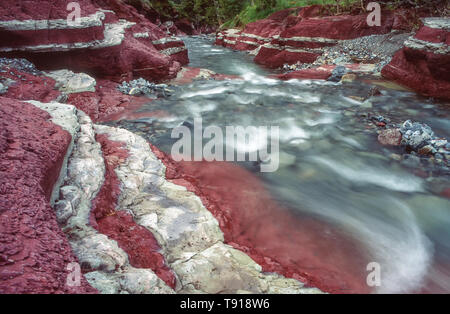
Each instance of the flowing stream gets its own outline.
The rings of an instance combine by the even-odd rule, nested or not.
[[[432,102],[409,91],[394,89],[380,80],[382,95],[370,98],[370,102],[361,101],[359,97],[366,97],[375,83],[367,79],[344,84],[320,81],[296,80],[285,82],[269,78],[276,72],[254,65],[251,55],[212,45],[211,38],[195,36],[184,38],[190,54],[190,67],[206,68],[221,74],[238,75],[244,79],[218,81],[202,80],[176,87],[170,97],[157,99],[139,109],[132,118],[109,122],[141,134],[162,150],[169,153],[176,140],[171,138],[171,129],[182,124],[192,126],[194,118],[202,118],[204,126],[218,126],[224,130],[226,126],[280,126],[280,164],[277,172],[261,173],[256,163],[244,162],[238,163],[251,171],[260,179],[277,202],[292,211],[318,220],[346,234],[366,249],[365,261],[378,263],[381,268],[381,285],[372,291],[381,293],[450,292],[450,200],[439,195],[441,186],[450,186],[449,169],[425,159],[415,164],[410,160],[397,160],[404,152],[399,148],[382,147],[377,141],[377,127],[368,120],[367,113],[379,115],[398,123],[409,119],[427,124],[441,137],[450,139],[449,105]],[[245,143],[239,143],[235,149],[250,152],[258,148]],[[331,247],[336,244],[331,240],[326,244]]]

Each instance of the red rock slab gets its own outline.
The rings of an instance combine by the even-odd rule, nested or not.
[[[107,80],[97,80],[96,92],[86,92],[70,94],[68,97],[67,103],[73,105],[84,112],[89,115],[94,122],[114,120],[127,112],[133,111],[139,108],[144,104],[153,101],[146,97],[138,97],[126,95],[117,90],[118,84]]]
[[[254,175],[240,167],[227,162],[186,162],[176,163],[170,157],[151,145],[155,155],[167,166],[166,177],[174,183],[185,187],[200,197],[203,203],[219,222],[227,243],[247,254],[262,266],[264,271],[278,273],[290,278],[294,278],[327,292],[338,293],[363,293],[371,291],[366,284],[366,267],[367,263],[364,249],[347,235],[315,219],[294,214],[273,200],[261,181]]]
[[[273,48],[266,47],[262,46],[258,54],[254,59],[254,62],[271,68],[279,68],[286,64],[294,64],[298,62],[307,63],[311,63],[315,61],[320,54],[309,52],[294,52],[286,50],[281,50]]]
[[[127,253],[131,265],[136,268],[152,269],[167,285],[174,289],[176,285],[176,279],[174,274],[166,264],[163,256],[160,252],[161,248],[152,233],[147,229],[137,224],[129,212],[117,210],[116,209],[120,192],[120,181],[115,172],[115,168],[125,161],[128,157],[128,151],[123,148],[123,143],[112,141],[108,139],[107,135],[99,134],[95,137],[101,145],[106,168],[105,181],[98,194],[93,201],[90,219],[90,224],[101,233],[116,241],[120,247]]]
[[[9,87],[7,93],[3,95],[6,97],[21,100],[34,100],[44,102],[49,102],[55,100],[61,93],[55,89],[55,82],[53,79],[43,76],[30,74],[30,73],[23,72],[13,68],[5,67],[2,69],[7,71],[3,73],[0,72],[0,78],[7,78],[15,81]]]
[[[435,54],[431,52],[404,47],[395,54],[390,63],[383,68],[381,74],[386,78],[408,87],[425,96],[448,100],[450,97],[450,55],[446,54]]]
[[[435,28],[431,28],[426,26],[422,26],[415,35],[414,37],[421,40],[434,43],[445,43],[449,44],[450,42],[450,32],[443,29]]]
[[[134,38],[130,30],[127,30],[124,41],[119,45],[97,49],[77,49],[66,51],[51,51],[43,53],[36,53],[29,51],[18,51],[3,53],[4,57],[17,58],[25,58],[35,64],[39,69],[46,70],[69,69],[75,72],[82,72],[98,78],[108,79],[118,82],[142,77],[154,81],[162,81],[162,80],[175,77],[177,72],[180,68],[180,64],[172,60],[170,56],[163,55],[152,45],[150,41],[144,42]]]
[[[70,273],[66,269],[69,264],[77,261],[65,236],[58,225],[55,214],[49,203],[53,187],[60,173],[61,166],[72,138],[69,133],[49,121],[49,114],[29,104],[6,98],[0,96],[0,293],[96,293],[82,276],[81,285],[77,287],[68,287],[66,282]]]
[[[295,71],[289,73],[277,75],[274,77],[282,80],[301,79],[313,79],[326,80],[330,77],[332,73],[332,69],[325,69],[319,68],[321,69],[307,69]]]
[[[268,19],[263,19],[265,20],[261,20],[251,23],[247,24],[247,25],[243,31],[243,33],[257,35],[265,38],[269,38],[278,35],[282,32],[283,28],[283,26],[281,22]]]

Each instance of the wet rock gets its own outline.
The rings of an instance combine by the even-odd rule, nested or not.
[[[450,148],[450,145],[449,145],[447,140],[445,139],[434,139],[430,141],[430,144],[434,147],[438,149],[441,148],[446,147],[448,146],[447,150],[448,149]]]
[[[402,140],[402,144],[410,147],[415,150],[416,150],[426,145],[428,141],[429,141],[433,138],[434,134],[432,130],[428,125],[415,122],[414,123],[407,119],[403,124],[399,131],[403,134]]]
[[[353,82],[356,78],[357,76],[355,74],[351,73],[346,73],[348,74],[344,74],[341,79],[341,82],[347,82],[345,83]]]
[[[421,155],[431,155],[435,153],[436,153],[436,149],[432,146],[430,145],[426,145],[418,150],[418,153]]]
[[[378,137],[378,141],[383,145],[395,146],[399,146],[401,144],[402,138],[402,134],[399,129],[388,129],[381,131],[381,132]]]
[[[391,158],[397,161],[401,161],[402,160],[402,156],[398,154],[391,154],[390,157]]]
[[[328,78],[328,81],[334,82],[338,82],[341,81],[342,77],[347,73],[347,71],[346,67],[342,66],[337,66],[332,72],[331,76],[332,77]]]
[[[378,96],[382,95],[382,94],[378,87],[375,86],[371,88],[368,94],[369,97]]]
[[[404,154],[403,157],[402,164],[408,167],[412,168],[416,168],[420,166],[421,162],[419,157],[409,154]]]

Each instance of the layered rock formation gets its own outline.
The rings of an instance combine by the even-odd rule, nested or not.
[[[6,98],[0,96],[0,191],[0,293],[81,293],[96,292],[82,277],[79,286],[67,286],[67,279],[70,273],[67,265],[77,261],[66,238],[58,225],[55,214],[50,204],[55,197],[53,186],[58,190],[60,173],[65,167],[67,153],[71,149],[70,123],[65,123],[60,127],[49,121],[50,115],[30,104]],[[51,114],[64,116],[68,110],[63,110],[58,113],[54,112]]]
[[[226,244],[218,221],[203,204],[201,199],[181,185],[166,180],[165,167],[144,139],[128,131],[94,124],[88,115],[71,105],[54,102],[41,102],[33,100],[23,103],[7,98],[1,98],[2,109],[1,166],[2,175],[1,242],[0,288],[2,292],[83,293],[98,291],[102,293],[283,293],[320,293],[318,289],[304,287],[304,283],[295,279],[288,279],[279,274],[265,273],[263,268],[244,252]],[[72,95],[80,95],[100,86],[88,76],[67,71],[60,71],[45,74],[52,77],[52,86]],[[66,283],[71,275],[68,265],[80,265],[80,285],[70,286]]]
[[[166,32],[150,22],[141,15],[132,7],[117,0],[102,1],[86,0],[78,1],[81,11],[81,17],[78,24],[74,25],[68,23],[67,19],[69,12],[66,5],[71,1],[26,1],[20,0],[12,6],[4,1],[0,6],[0,33],[4,39],[0,44],[0,55],[8,57],[25,57],[37,65],[41,69],[70,69],[76,71],[86,72],[93,75],[118,81],[141,77],[156,80],[162,80],[175,77],[182,64],[186,64],[188,60],[187,52],[182,41],[176,38],[168,36]]]
[[[423,25],[414,36],[410,37],[404,44],[403,48],[395,54],[390,64],[384,67],[382,71],[383,76],[411,88],[424,95],[437,98],[450,99],[450,20],[443,18],[426,18]]]
[[[217,34],[216,44],[239,50],[247,50],[256,55],[255,62],[272,68],[278,68],[286,64],[300,63],[311,63],[324,52],[321,48],[337,44],[341,40],[346,40],[376,34],[385,34],[396,29],[403,29],[408,27],[405,21],[405,11],[397,12],[387,11],[382,13],[381,26],[369,26],[366,20],[368,15],[319,16],[321,7],[313,6],[297,9],[289,9],[278,12],[267,18],[247,25],[244,30],[230,29]]]

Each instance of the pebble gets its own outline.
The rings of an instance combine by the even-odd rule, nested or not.
[[[15,58],[14,59],[8,58],[0,58],[0,68],[12,69],[10,68],[12,68],[17,70],[35,75],[41,75],[42,73],[41,71],[37,70],[33,63],[25,59],[21,59]],[[14,75],[14,72],[10,71],[10,75]]]

